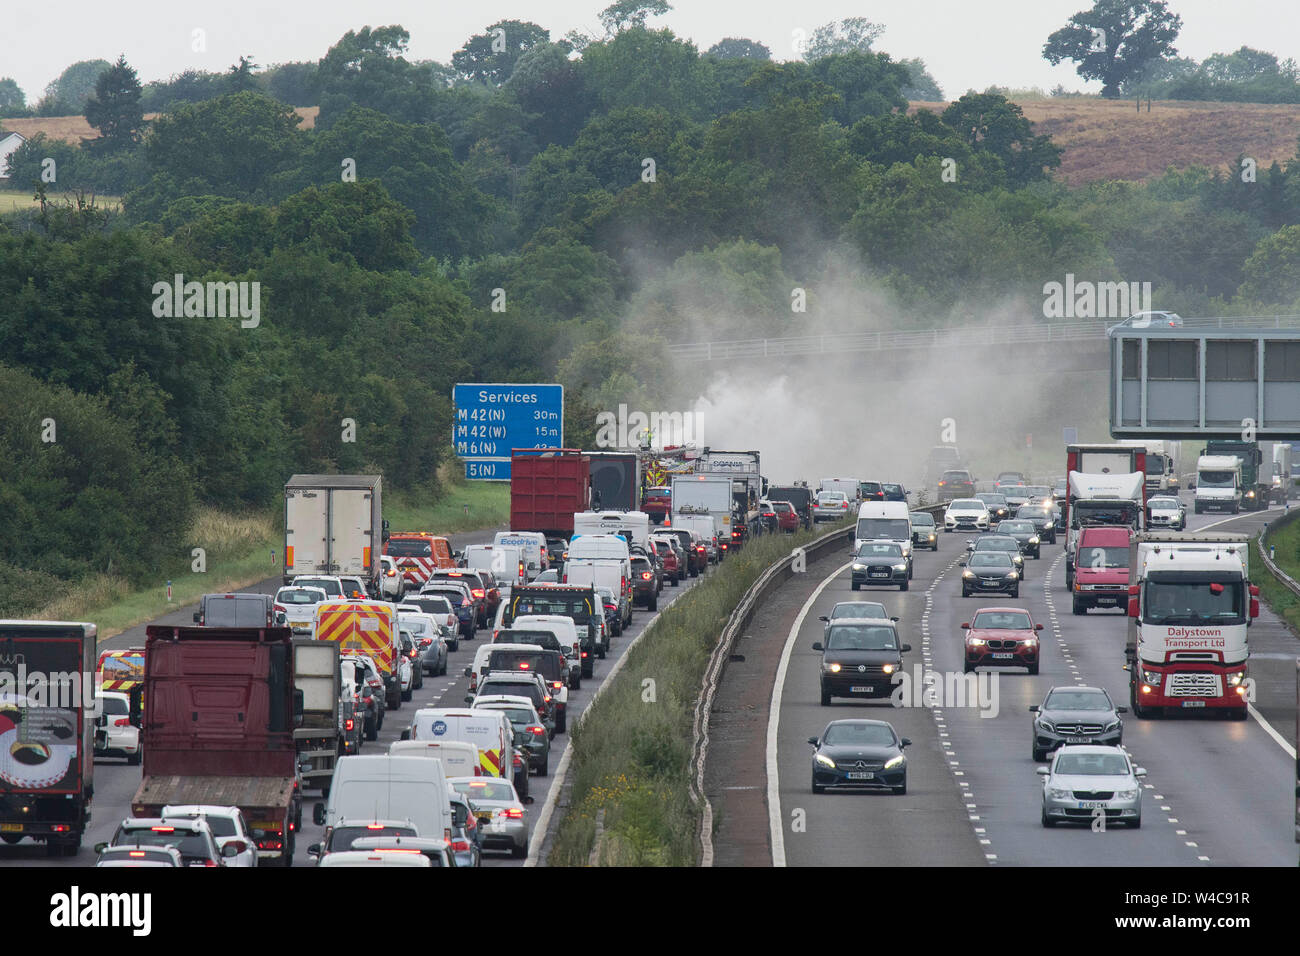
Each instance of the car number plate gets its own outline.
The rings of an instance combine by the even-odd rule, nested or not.
[[[1108,805],[1106,801],[1078,801],[1078,809],[1093,809],[1104,808]]]
[[[851,686],[850,690],[854,693],[869,693],[874,691],[874,685],[866,685],[864,686]]]
[[[24,828],[22,824],[14,823],[6,823],[4,824],[0,824],[0,832],[22,832]]]
[[[996,652],[991,655],[993,659],[1010,659],[1014,657],[1014,654],[1011,652]]]
[[[1205,707],[1205,701],[1201,700],[1184,700],[1181,704],[1182,707],[1187,708],[1192,708]]]
[[[885,578],[889,577],[889,573],[882,571],[871,571],[869,575],[870,577],[879,578]]]
[[[1075,736],[1076,737],[1066,737],[1066,744],[1089,744],[1092,738]]]
[[[852,780],[867,780],[874,779],[874,772],[868,771],[861,771],[859,772],[848,772],[846,775],[847,779]]]

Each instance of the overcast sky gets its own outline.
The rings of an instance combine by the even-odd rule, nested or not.
[[[400,23],[411,33],[409,57],[447,62],[467,38],[500,19],[532,20],[559,38],[573,28],[599,33],[598,13],[608,0],[480,0],[474,3],[449,3],[439,0],[135,0],[62,0],[24,3],[8,10],[0,53],[0,76],[14,76],[33,104],[49,82],[75,61],[97,58],[113,60],[123,52],[145,83],[189,69],[223,71],[243,53],[260,65],[319,58],[347,29]],[[726,36],[746,37],[767,44],[776,59],[791,59],[793,31],[809,33],[824,22],[860,15],[886,27],[875,47],[898,58],[922,57],[949,98],[986,86],[1065,88],[1099,92],[1100,84],[1082,82],[1069,62],[1053,68],[1040,56],[1045,38],[1072,14],[1091,6],[1091,0],[889,0],[873,3],[821,0],[676,0],[673,11],[649,24],[668,28],[704,49]],[[1170,7],[1184,19],[1177,51],[1197,59],[1246,45],[1272,52],[1282,59],[1300,56],[1300,19],[1291,0],[1171,0]],[[191,35],[197,28],[206,32],[206,53],[191,50]]]

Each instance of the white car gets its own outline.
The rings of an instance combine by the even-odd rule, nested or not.
[[[1166,327],[1181,328],[1184,324],[1182,317],[1176,313],[1167,311],[1145,311],[1136,313],[1123,323],[1134,329],[1157,327]]]
[[[116,692],[101,692],[98,696],[99,709],[94,740],[94,757],[125,757],[128,764],[137,765],[142,762],[141,730],[130,722],[130,702],[127,694]]]
[[[274,604],[275,613],[284,615],[284,625],[290,627],[295,634],[312,634],[314,630],[315,614],[316,605],[329,599],[324,589],[313,586],[287,586],[279,589],[275,595]]]
[[[1159,527],[1174,530],[1182,530],[1186,522],[1186,508],[1179,498],[1168,496],[1157,496],[1149,499],[1148,504],[1148,526],[1152,528]]]
[[[849,500],[843,492],[835,491],[819,491],[816,496],[812,510],[814,523],[821,521],[837,521],[849,515]]]
[[[381,587],[380,599],[399,603],[406,593],[406,579],[397,566],[394,558],[384,554],[381,558],[381,573],[380,577]]]
[[[985,503],[978,499],[955,499],[950,502],[944,515],[944,524],[945,532],[965,530],[987,531],[990,524],[990,515]]]
[[[397,654],[397,661],[401,700],[406,701],[410,700],[413,692],[415,675],[412,661],[404,654]]]
[[[242,813],[238,807],[230,806],[195,805],[168,805],[163,808],[162,817],[169,818],[201,819],[206,821],[228,867],[240,867],[249,868],[257,866],[257,847]],[[231,856],[226,856],[225,849],[228,844],[240,844],[240,849]]]
[[[1132,828],[1140,828],[1142,807],[1142,779],[1148,771],[1134,765],[1129,755],[1121,746],[1067,745],[1056,750],[1049,767],[1039,767],[1035,770],[1043,779],[1041,822],[1043,827],[1051,827],[1060,822],[1072,822],[1091,825],[1095,818],[1103,817],[1108,822],[1123,823]]]
[[[382,867],[387,866],[428,868],[433,866],[431,860],[421,852],[412,850],[398,849],[378,849],[369,851],[343,851],[328,854],[321,859],[319,866],[324,867]]]

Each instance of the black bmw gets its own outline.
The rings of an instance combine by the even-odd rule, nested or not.
[[[907,762],[902,750],[912,743],[908,738],[900,738],[888,722],[862,719],[846,719],[829,722],[820,738],[812,737],[807,739],[815,748],[812,761],[812,791],[821,794],[826,788],[889,789],[896,794],[905,794],[907,790]]]

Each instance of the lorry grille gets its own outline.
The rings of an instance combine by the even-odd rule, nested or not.
[[[1174,697],[1217,697],[1222,696],[1222,689],[1219,675],[1211,673],[1178,672],[1169,674],[1167,696]]]

